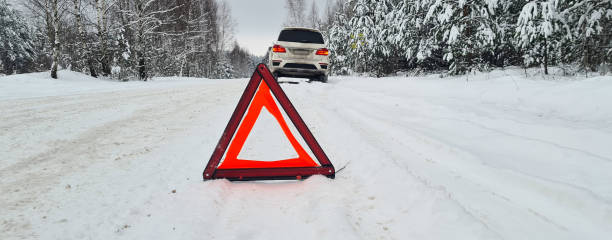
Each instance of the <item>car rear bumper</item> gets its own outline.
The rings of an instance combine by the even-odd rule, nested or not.
[[[313,62],[303,61],[296,61],[288,60],[286,61],[271,61],[269,66],[271,71],[280,75],[287,76],[291,76],[306,77],[313,76],[328,75],[328,63]]]

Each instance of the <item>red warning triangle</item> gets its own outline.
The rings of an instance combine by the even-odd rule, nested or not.
[[[262,81],[236,133],[227,150],[224,161],[216,168],[221,169],[250,168],[285,167],[313,167],[318,166],[306,152],[293,135],[284,119],[280,110],[274,100],[266,83]],[[283,132],[298,155],[298,158],[274,161],[266,161],[246,160],[238,159],[238,156],[255,123],[260,115],[264,107],[273,115]]]
[[[203,173],[204,180],[223,178],[234,180],[292,179],[301,179],[313,175],[323,175],[333,178],[335,174],[335,169],[310,131],[282,89],[272,75],[265,64],[258,65],[241,98],[226,128]],[[285,159],[273,161],[263,161],[239,159],[238,156],[256,121],[264,108],[270,112],[280,127],[298,156],[297,158]],[[296,139],[286,122],[276,102],[275,97],[314,155],[318,163],[314,161]]]

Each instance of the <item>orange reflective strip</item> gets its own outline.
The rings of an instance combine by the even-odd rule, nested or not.
[[[248,109],[247,113],[241,123],[227,151],[225,159],[218,167],[218,169],[253,168],[295,167],[314,167],[319,166],[306,152],[291,132],[286,122],[283,117],[281,112],[270,92],[269,88],[265,82],[261,81],[259,88],[254,97]],[[262,161],[238,159],[238,155],[250,133],[261,112],[264,107],[270,112],[277,121],[287,138],[299,157],[297,158],[274,161]]]

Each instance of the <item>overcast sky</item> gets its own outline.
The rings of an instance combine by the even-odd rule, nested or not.
[[[262,56],[266,53],[267,49],[278,36],[283,23],[286,18],[285,0],[226,0],[230,5],[232,9],[232,16],[237,22],[235,37],[239,44],[253,54]],[[327,0],[316,0],[320,16],[323,17],[323,8],[325,7]],[[313,0],[305,0],[307,10],[310,9]]]

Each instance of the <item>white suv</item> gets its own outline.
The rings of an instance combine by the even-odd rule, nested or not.
[[[278,39],[270,50],[268,58],[268,66],[277,79],[280,77],[297,77],[306,78],[323,82],[327,82],[327,78],[329,66],[329,51],[320,32],[318,30],[306,28],[298,28],[293,27],[289,28],[284,28],[281,32]]]

